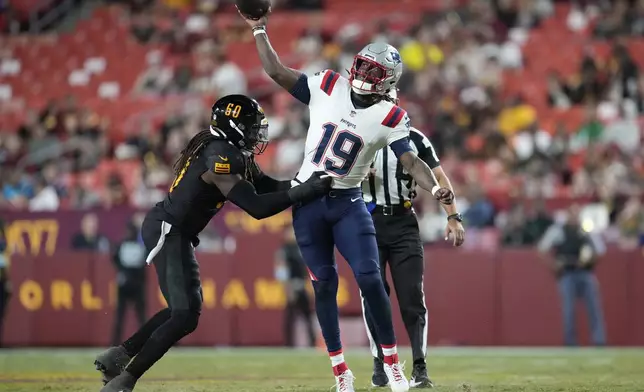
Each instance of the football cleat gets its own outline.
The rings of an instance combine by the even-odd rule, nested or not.
[[[355,392],[354,386],[354,382],[355,378],[350,370],[347,369],[342,373],[336,376],[335,377],[336,383],[335,388],[336,386],[336,392]]]
[[[410,388],[434,388],[433,382],[428,378],[427,371],[425,363],[415,363],[414,366],[409,384],[410,384]]]
[[[393,392],[407,392],[409,389],[409,383],[404,374],[403,370],[403,366],[398,362],[398,358],[397,354],[390,356],[385,358],[383,365],[384,370],[387,376],[391,390]]]
[[[125,368],[129,363],[131,359],[123,347],[117,346],[119,347],[112,347],[97,355],[94,363],[97,370],[101,372],[103,377],[102,380],[104,386],[113,379],[121,374]]]
[[[373,358],[373,364],[372,387],[386,387],[388,384],[388,379],[387,375],[384,370],[383,361],[379,358]]]
[[[99,392],[133,392],[137,379],[126,370],[106,384]]]

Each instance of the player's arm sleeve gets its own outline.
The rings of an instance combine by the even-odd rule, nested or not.
[[[410,138],[412,142],[416,147],[418,151],[418,156],[425,162],[426,162],[431,169],[434,169],[440,166],[440,162],[435,150],[431,142],[425,135],[418,131],[412,128],[410,134]]]
[[[316,99],[321,96],[320,94],[330,95],[335,85],[340,77],[340,74],[330,70],[325,70],[309,76],[302,74],[291,90],[289,91],[291,95],[303,103],[310,106],[315,103]]]
[[[277,214],[287,209],[293,204],[287,191],[274,192],[272,193],[258,194],[253,184],[245,180],[239,180],[226,195],[227,199],[256,219],[263,219]]]
[[[397,121],[395,119],[393,123],[387,119],[392,116],[391,112],[382,125],[389,126],[394,124],[387,138],[387,144],[389,145],[396,156],[398,158],[405,153],[413,150],[410,144],[410,120],[406,113],[401,109],[397,108],[397,110],[403,111],[399,115],[403,117]],[[392,115],[396,117],[396,114]]]
[[[304,74],[301,74],[294,86],[289,92],[292,96],[304,104],[309,105],[311,100],[311,92],[310,90],[308,76]]]
[[[290,207],[292,202],[287,191],[283,191],[261,194],[251,182],[245,180],[247,167],[243,156],[237,149],[219,146],[215,148],[210,148],[207,154],[209,174],[215,184],[227,199],[256,219],[263,219],[274,215]]]

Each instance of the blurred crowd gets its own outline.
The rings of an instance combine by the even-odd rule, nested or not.
[[[622,38],[644,34],[644,1],[575,1],[565,21],[569,30],[579,32],[591,30],[590,39],[609,40],[612,47],[609,59],[599,58],[588,44],[575,75],[562,75],[554,71],[543,77],[545,96],[538,98],[545,106],[562,110],[584,106],[584,121],[577,130],[558,122],[552,130],[542,125],[532,96],[504,94],[504,73],[525,68],[524,47],[527,35],[555,13],[552,0],[474,0],[461,9],[425,15],[411,27],[405,14],[374,22],[371,30],[360,24],[348,24],[338,31],[327,31],[315,16],[293,45],[290,56],[306,74],[329,68],[347,73],[356,52],[369,40],[385,41],[399,48],[406,68],[399,86],[403,106],[409,113],[414,126],[429,135],[455,188],[469,227],[501,227],[505,244],[533,244],[553,219],[539,201],[526,208],[521,202],[500,209],[494,194],[541,200],[556,197],[580,197],[603,202],[613,222],[624,226],[624,231],[644,232],[644,212],[638,200],[644,190],[640,114],[644,112],[644,78]],[[143,119],[119,142],[109,138],[110,119],[100,118],[70,95],[28,115],[20,130],[0,133],[1,188],[0,207],[35,211],[103,206],[128,205],[144,208],[162,198],[171,179],[170,165],[188,139],[208,124],[210,107],[201,100],[181,100],[182,104],[163,109],[166,113],[162,120]],[[170,48],[168,52],[153,50],[148,53],[145,71],[140,75],[132,94],[147,96],[220,96],[236,93],[250,94],[259,98],[270,117],[271,147],[260,164],[271,174],[284,179],[293,175],[301,162],[309,112],[262,78],[244,71],[226,57],[226,42],[250,39],[243,23],[218,32],[210,18],[229,3],[225,0],[127,0],[131,36],[142,45],[152,43]],[[132,186],[117,172],[106,174],[100,187],[88,186],[74,174],[94,171],[105,159],[138,160],[142,167]],[[428,242],[443,218],[432,202],[420,200],[417,204],[424,218]],[[276,7],[319,9],[324,2],[313,0],[277,1]]]

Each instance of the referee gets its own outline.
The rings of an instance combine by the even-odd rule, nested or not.
[[[433,385],[427,374],[426,363],[427,330],[428,326],[423,285],[424,257],[417,219],[411,202],[415,195],[415,184],[411,176],[406,173],[390,148],[386,147],[378,153],[372,167],[371,174],[363,184],[363,196],[372,215],[375,226],[380,258],[380,268],[386,291],[390,294],[390,288],[386,278],[386,265],[389,264],[394,286],[397,296],[402,317],[412,345],[413,365],[410,387],[430,389]],[[450,182],[440,166],[439,160],[431,143],[424,135],[415,128],[411,128],[410,138],[412,147],[418,155],[433,171],[441,187],[452,189]],[[382,355],[374,323],[363,299],[364,317],[374,360],[372,386],[387,386],[388,380],[383,368]],[[443,205],[447,214],[447,236],[451,232],[455,246],[460,246],[464,240],[464,232],[461,215],[457,211],[455,205]]]

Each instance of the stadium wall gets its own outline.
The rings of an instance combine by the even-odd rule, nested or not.
[[[468,251],[427,247],[426,252],[427,268],[424,286],[430,313],[429,343],[434,344],[479,345],[560,345],[562,336],[559,300],[555,280],[547,266],[533,249],[519,250]],[[83,213],[67,213],[6,217],[10,223],[10,244],[15,253],[10,260],[14,294],[8,310],[3,342],[10,346],[105,346],[111,334],[115,296],[114,270],[108,254],[73,252],[67,247]],[[269,222],[243,221],[242,215],[221,215],[219,223],[237,243],[227,253],[199,255],[204,291],[204,308],[197,332],[184,339],[184,344],[205,346],[282,345],[282,311],[286,298],[280,284],[273,279],[273,256],[280,244],[282,227],[288,222],[288,213]],[[644,301],[644,266],[638,253],[610,249],[599,263],[598,270],[610,346],[644,345],[644,313],[637,311]],[[358,292],[346,263],[340,261],[341,283],[339,299],[344,317],[361,317]],[[130,214],[114,212],[100,214],[101,227],[119,237]],[[148,275],[148,306],[150,315],[164,305],[152,269]],[[398,335],[403,345],[407,341],[399,314],[395,312]],[[587,343],[587,328],[580,308],[581,341]],[[125,331],[132,331],[135,327],[131,319]]]

